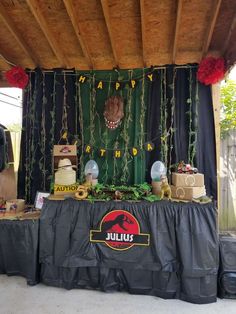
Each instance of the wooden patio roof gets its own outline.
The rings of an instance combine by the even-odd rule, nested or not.
[[[147,67],[153,65],[198,63],[203,57],[209,55],[225,57],[229,65],[233,64],[236,60],[236,0],[92,0],[0,0],[0,72],[10,68],[8,61],[14,64],[33,69],[38,66],[45,69],[60,68],[72,68],[84,70],[91,69],[112,69],[117,67],[121,69],[127,69]]]

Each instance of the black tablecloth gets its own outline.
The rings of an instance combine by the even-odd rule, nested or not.
[[[46,201],[43,207],[40,220],[40,249],[41,279],[44,283],[69,289],[78,287],[97,288],[107,291],[116,290],[124,290],[134,293],[154,295],[166,298],[177,298],[196,303],[208,303],[216,301],[217,287],[218,252],[217,213],[213,204],[202,205],[166,202],[164,201],[152,203],[144,202],[99,202],[77,201],[69,199],[64,201]],[[136,243],[130,247],[127,243],[113,246],[114,242],[104,241],[104,237],[108,236],[106,232],[117,233],[120,225],[126,234],[129,225],[133,228],[137,224],[138,234],[132,235]],[[106,217],[112,217],[111,212],[118,210],[123,211],[118,217],[126,222],[107,230],[107,225],[115,221]],[[96,238],[102,240],[101,242],[92,242]]]
[[[25,277],[29,285],[34,285],[38,283],[39,277],[38,249],[38,238],[39,220],[0,220],[0,274],[15,275],[21,275]]]

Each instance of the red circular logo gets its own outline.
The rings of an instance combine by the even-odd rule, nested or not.
[[[117,250],[125,250],[132,247],[134,244],[134,235],[140,234],[140,229],[139,224],[135,217],[128,212],[123,210],[116,210],[111,212],[104,216],[101,222],[100,228],[102,232],[106,232],[106,236],[105,243],[110,247]]]
[[[97,243],[104,243],[111,248],[115,250],[127,250],[135,245],[142,246],[149,246],[150,242],[150,234],[146,233],[141,233],[139,223],[133,215],[127,211],[123,210],[113,210],[104,216],[100,223],[99,230],[90,230],[90,241]]]

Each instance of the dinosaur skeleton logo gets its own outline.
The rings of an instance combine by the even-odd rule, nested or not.
[[[99,230],[90,230],[90,242],[102,242],[111,248],[115,250],[126,250],[136,245],[149,246],[150,238],[150,234],[146,234],[140,233],[140,227],[138,222],[136,218],[128,212],[123,210],[114,210],[105,215],[101,221]]]

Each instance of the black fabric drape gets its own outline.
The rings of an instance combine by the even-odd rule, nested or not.
[[[36,285],[39,281],[39,273],[38,250],[38,242],[39,220],[26,220],[22,221],[16,220],[17,221],[9,220],[0,220],[0,274],[6,274],[10,276],[15,275],[20,275],[26,278],[28,285]]]
[[[206,87],[205,85],[199,84],[199,100],[200,98],[199,106],[198,129],[198,136],[197,147],[196,160],[199,171],[205,174],[205,183],[207,192],[212,195],[215,200],[217,199],[217,188],[216,153],[214,116],[211,91],[210,87]]]
[[[99,288],[106,291],[117,290],[124,290],[133,293],[147,294],[167,298],[178,298],[196,303],[208,303],[216,301],[218,261],[217,213],[213,203],[202,205],[191,203],[186,204],[161,201],[152,203],[144,202],[97,202],[93,203],[70,199],[63,201],[55,201],[45,200],[40,219],[40,245],[41,281],[49,285],[64,287],[68,289],[77,288]],[[103,242],[91,242],[91,230],[99,230],[102,219],[110,212],[121,209],[134,216],[140,227],[140,234],[150,234],[150,241],[148,246],[136,245],[126,250],[120,251],[111,248]]]
[[[162,160],[170,170],[170,166],[183,160],[187,163],[193,163],[205,177],[205,183],[207,194],[212,196],[217,200],[216,163],[215,135],[213,110],[210,87],[200,84],[196,78],[197,66],[190,66],[183,68],[177,68],[172,65],[158,71],[157,79],[153,81],[150,88],[147,121],[147,139],[153,139],[158,151],[154,151],[146,155],[146,167],[147,171],[146,176],[148,182],[151,181],[150,174],[150,170],[153,163],[157,160]],[[167,148],[166,156],[160,153]],[[163,122],[163,112],[167,116]],[[161,128],[164,122],[164,127]],[[166,140],[166,145],[163,141]]]
[[[25,198],[28,202],[33,203],[37,191],[49,191],[52,178],[52,155],[53,145],[60,142],[62,126],[62,117],[64,97],[64,83],[66,86],[66,100],[68,119],[68,134],[78,134],[79,130],[75,129],[75,122],[78,118],[75,114],[75,76],[66,76],[66,82],[60,69],[46,75],[39,68],[34,71],[29,73],[30,79],[29,85],[24,95],[23,110],[23,125],[21,141],[21,154],[18,174],[18,197]]]
[[[150,170],[154,161],[161,160],[166,164],[169,170],[171,165],[182,160],[195,165],[205,176],[205,182],[207,193],[216,199],[216,171],[215,140],[212,101],[209,87],[204,86],[198,83],[196,77],[197,66],[193,65],[179,68],[172,65],[153,72],[154,82],[148,82],[144,80],[145,70],[135,69],[133,74],[143,78],[134,91],[126,87],[121,94],[130,101],[125,107],[125,118],[121,128],[107,135],[106,130],[103,119],[103,105],[109,94],[108,86],[101,91],[94,91],[94,82],[80,85],[81,94],[78,95],[78,82],[76,78],[79,74],[73,72],[69,75],[63,75],[62,71],[58,69],[50,73],[43,72],[39,69],[29,73],[30,77],[29,85],[25,91],[23,105],[23,129],[22,134],[18,184],[18,196],[25,199],[29,202],[33,203],[37,191],[49,191],[53,179],[52,166],[52,150],[54,145],[59,143],[65,128],[63,121],[67,123],[66,128],[69,135],[69,142],[75,139],[79,140],[80,145],[79,152],[80,165],[78,171],[82,180],[84,163],[91,157],[83,153],[83,145],[90,143],[92,131],[95,151],[93,158],[98,161],[102,183],[124,184],[143,183],[146,170],[146,179],[150,183]],[[94,71],[91,75],[97,79],[109,81],[109,74],[113,79],[117,79],[112,71]],[[112,151],[117,144],[128,153],[120,161],[113,158]],[[131,159],[127,148],[141,145],[141,155]],[[155,142],[155,150],[146,154],[143,150],[144,140]],[[108,157],[104,159],[99,158],[96,151],[101,145],[108,147]],[[123,70],[124,77],[129,80],[128,71]],[[107,140],[103,144],[102,140],[107,136]],[[79,108],[84,112],[82,118]],[[149,92],[149,101],[145,98]],[[92,129],[91,120],[95,121]],[[90,96],[96,94],[95,100]],[[80,122],[84,124],[80,129]],[[79,107],[80,98],[82,103]],[[126,171],[126,176],[122,173]]]
[[[145,153],[143,148],[146,132],[146,104],[148,80],[144,77],[147,69],[124,70],[116,71],[99,71],[65,72],[61,70],[46,72],[37,69],[29,73],[30,79],[23,100],[23,126],[21,146],[21,154],[19,170],[18,191],[18,196],[33,204],[37,191],[49,191],[53,184],[52,161],[52,153],[53,145],[64,144],[62,134],[68,134],[68,143],[78,142],[78,180],[83,181],[84,177],[84,166],[89,159],[94,159],[99,165],[99,180],[105,184],[136,184],[145,182]],[[115,130],[108,130],[103,116],[105,100],[113,94],[120,94],[124,99],[124,117],[120,126]],[[120,79],[118,75],[122,75],[122,81],[126,82],[120,91],[115,91],[114,82]],[[134,145],[140,147],[140,153],[134,159],[129,152]],[[131,78],[137,78],[137,85],[135,89],[131,89],[128,83]],[[113,151],[119,148],[123,153],[123,158],[114,158]],[[88,155],[84,151],[84,147],[87,143],[93,146],[92,152]],[[99,155],[99,148],[107,148],[107,155],[101,159]],[[88,75],[84,84],[79,81],[80,75]],[[104,83],[103,88],[98,90],[97,84],[100,80]]]

